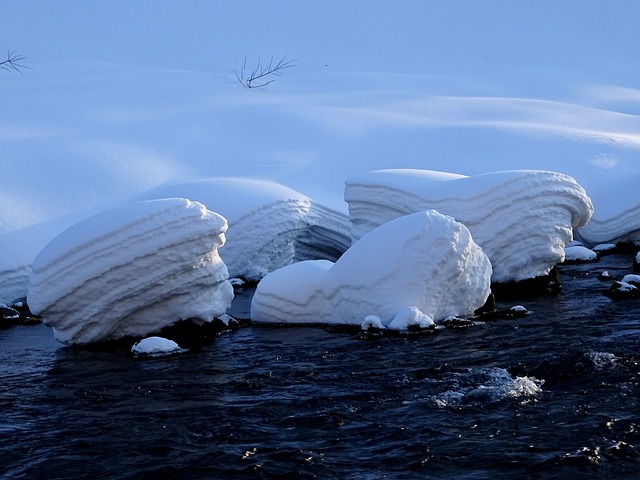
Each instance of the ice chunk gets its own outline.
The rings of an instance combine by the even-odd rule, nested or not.
[[[481,246],[492,262],[494,282],[519,281],[547,274],[554,265],[564,260],[564,246],[572,240],[572,229],[587,224],[594,210],[591,201],[582,187],[571,177],[555,172],[528,170],[498,172],[470,177],[433,171],[400,169],[372,171],[349,178],[346,183],[345,198],[349,205],[349,213],[352,224],[352,237],[355,241],[374,228],[397,217],[425,209],[433,209],[451,216],[468,227],[476,243]]]
[[[429,325],[435,319],[441,319],[449,316],[470,314],[484,304],[490,292],[491,265],[487,257],[473,241],[467,228],[452,218],[433,211],[424,211],[395,219],[370,232],[349,248],[341,258],[334,263],[324,260],[299,262],[272,272],[259,283],[252,301],[251,318],[254,323],[312,323],[363,325],[363,318],[369,320],[365,326],[372,324],[372,316],[378,317],[383,327],[405,329],[409,324]]]
[[[208,321],[227,311],[233,297],[233,289],[227,280],[228,271],[216,250],[224,244],[227,224],[223,217],[206,209],[202,204],[184,199],[167,199],[135,203],[106,211],[73,225],[49,242],[34,260],[28,291],[28,303],[33,313],[42,315],[45,323],[53,327],[56,338],[65,344],[79,344],[116,339],[126,336],[145,336],[179,320],[192,318]]]
[[[324,259],[334,261],[350,246],[349,222],[346,215],[320,205],[301,193],[276,182],[243,178],[211,177],[194,181],[163,185],[135,198],[148,200],[169,197],[182,197],[201,202],[208,208],[220,213],[229,221],[226,245],[221,255],[232,277],[241,277],[256,281],[273,270],[298,261],[310,259]]]

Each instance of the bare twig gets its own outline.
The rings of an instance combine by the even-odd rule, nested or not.
[[[249,72],[247,70],[247,59],[245,57],[242,67],[239,72],[234,70],[237,79],[241,84],[247,88],[263,88],[277,80],[271,77],[278,77],[282,75],[283,70],[296,66],[292,60],[288,60],[284,55],[278,62],[274,63],[274,59],[272,55],[268,64],[264,66],[259,58],[255,68]]]
[[[8,51],[6,60],[0,61],[0,70],[13,71],[23,74],[22,73],[21,69],[27,69],[31,68],[19,63],[26,58],[18,55],[17,55],[12,51]]]

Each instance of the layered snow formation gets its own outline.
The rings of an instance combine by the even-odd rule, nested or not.
[[[28,302],[33,313],[42,315],[45,323],[53,327],[56,338],[64,344],[81,344],[118,339],[127,336],[145,336],[182,319],[212,321],[215,316],[225,313],[233,297],[233,289],[227,280],[229,272],[216,251],[225,243],[226,219],[208,210],[200,203],[184,199],[164,199],[129,204],[93,216],[70,227],[48,243],[34,260],[28,290]]]
[[[425,327],[450,315],[468,315],[484,304],[490,292],[491,265],[488,258],[474,242],[467,228],[452,218],[431,210],[400,217],[373,230],[351,246],[335,263],[324,260],[299,262],[275,271],[264,277],[257,287],[251,306],[251,318],[254,323],[342,324],[360,326],[374,325],[402,330],[414,325]]]
[[[421,210],[432,209],[455,218],[470,230],[476,243],[481,246],[490,259],[493,267],[493,282],[519,281],[547,274],[553,266],[564,260],[564,246],[573,239],[573,229],[585,225],[593,215],[593,205],[585,191],[572,177],[554,172],[531,170],[504,171],[468,177],[456,174],[424,170],[396,169],[367,172],[350,178],[346,181],[345,198],[349,205],[349,214],[352,224],[352,239],[357,240],[376,227],[397,217]]]
[[[229,223],[227,234],[227,243],[221,254],[231,277],[240,277],[250,280],[258,280],[268,273],[286,265],[303,260],[314,259],[336,260],[350,245],[349,221],[346,215],[316,203],[303,194],[276,182],[243,178],[211,177],[188,182],[164,185],[144,193],[136,198],[145,199],[176,197],[188,198],[202,203],[225,217]]]
[[[636,204],[624,211],[615,213],[608,216],[602,215],[592,218],[590,222],[576,231],[576,238],[587,245],[593,246],[605,243],[619,243],[632,242],[640,246],[640,204]],[[634,191],[637,191],[637,186],[633,186]]]

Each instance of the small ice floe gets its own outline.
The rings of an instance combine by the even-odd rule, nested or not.
[[[165,356],[188,351],[183,349],[175,342],[166,338],[155,336],[151,337],[148,337],[141,340],[132,346],[131,351],[134,356],[155,357]]]
[[[589,262],[594,261],[598,259],[598,254],[594,251],[586,247],[578,245],[565,247],[565,263],[572,263]]]
[[[469,315],[484,304],[490,292],[491,265],[488,258],[474,242],[467,228],[452,218],[433,211],[424,211],[400,217],[374,229],[351,246],[335,263],[324,260],[299,262],[272,272],[261,280],[252,299],[251,318],[253,323],[282,323],[362,325],[364,317],[375,314],[386,328],[405,330],[411,327],[430,326],[434,320],[454,315]]]
[[[120,339],[127,336],[140,337],[156,332],[181,320],[194,319],[209,322],[216,316],[226,312],[233,298],[233,289],[227,280],[227,268],[218,255],[218,248],[224,244],[227,224],[223,217],[206,209],[201,203],[175,198],[133,203],[105,211],[74,225],[56,237],[43,248],[34,261],[28,292],[28,303],[33,313],[42,316],[44,323],[53,327],[56,338],[64,344],[82,344]]]
[[[605,270],[598,274],[597,278],[600,280],[606,281],[607,280],[611,280],[612,278],[610,274],[607,270]]]
[[[354,241],[378,226],[394,218],[421,210],[433,209],[462,223],[470,230],[474,240],[484,251],[491,261],[493,269],[492,281],[500,283],[516,282],[549,274],[552,267],[565,258],[564,246],[573,239],[573,229],[587,223],[595,210],[585,191],[572,177],[556,172],[529,170],[496,172],[468,177],[463,175],[425,170],[395,169],[372,171],[351,177],[346,181],[345,198],[349,205],[349,216],[352,223],[351,234]]]

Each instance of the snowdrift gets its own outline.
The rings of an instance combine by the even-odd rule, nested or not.
[[[493,269],[492,282],[520,281],[547,274],[554,265],[563,261],[565,245],[573,239],[573,229],[585,225],[593,215],[593,206],[585,191],[572,177],[556,172],[525,170],[497,172],[468,177],[461,175],[425,170],[396,169],[372,171],[351,177],[346,181],[345,198],[349,205],[349,216],[352,223],[351,235],[354,241],[378,226],[400,216],[426,209],[434,209],[461,222],[470,230],[474,240],[490,258]]]
[[[74,225],[50,241],[34,260],[28,290],[28,303],[33,313],[42,315],[45,323],[53,327],[56,339],[65,344],[80,344],[118,339],[127,336],[144,336],[183,319],[210,321],[227,310],[233,298],[233,290],[228,280],[228,271],[216,250],[224,244],[227,222],[223,217],[206,209],[202,204],[183,199],[165,199],[131,204],[106,211]]]
[[[324,259],[334,261],[350,246],[349,223],[347,216],[318,204],[303,194],[276,182],[243,178],[230,178],[213,177],[182,183],[164,185],[137,196],[138,200],[176,197],[187,198],[201,203],[224,216],[230,225],[226,234],[227,242],[221,254],[231,277],[241,277],[251,280],[258,280],[271,271],[294,262],[311,259]]]
[[[425,325],[448,316],[470,314],[484,304],[490,292],[491,265],[488,258],[473,241],[467,228],[452,218],[433,211],[424,211],[401,217],[384,224],[363,237],[353,245],[334,263],[325,260],[300,262],[277,270],[264,277],[258,285],[251,305],[251,318],[253,323],[310,323],[360,325],[370,316],[378,317],[383,327],[401,330],[413,324]]]

